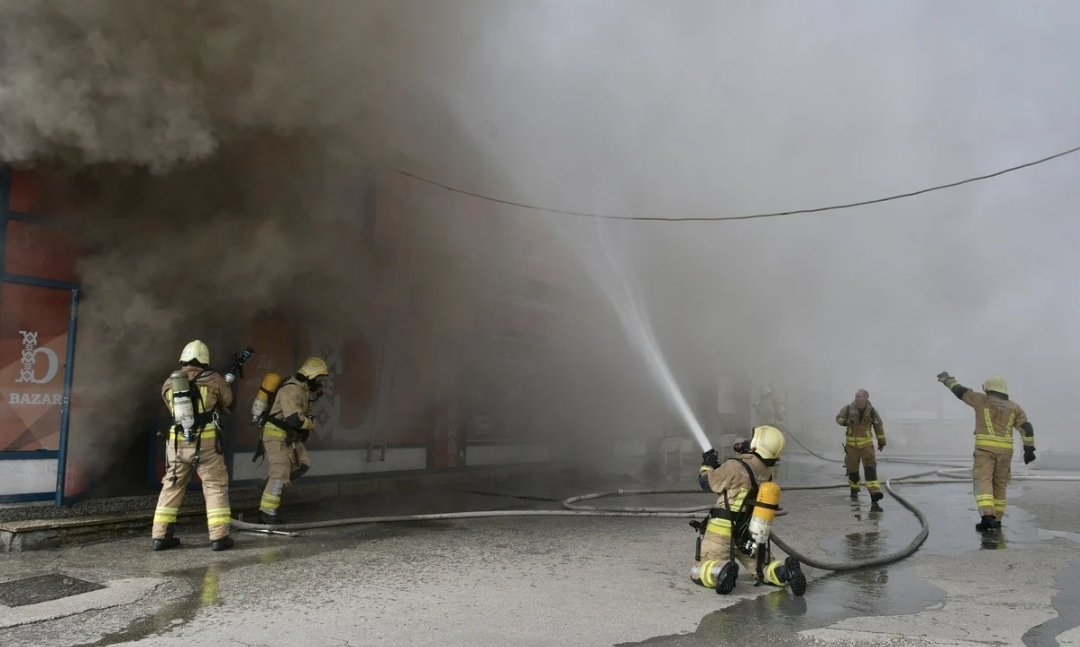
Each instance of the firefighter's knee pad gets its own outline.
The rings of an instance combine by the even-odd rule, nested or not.
[[[290,473],[290,481],[294,481],[298,479],[302,476],[309,470],[310,466],[302,464]]]

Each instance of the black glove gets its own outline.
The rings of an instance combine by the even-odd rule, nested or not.
[[[297,434],[300,442],[307,443],[310,437],[311,429],[301,429],[297,431]]]
[[[937,375],[937,379],[942,383],[945,384],[948,380],[953,379],[951,375],[947,372],[942,372]]]
[[[718,469],[720,465],[719,456],[715,449],[711,449],[703,453],[703,459],[702,464],[714,469]]]
[[[733,445],[733,451],[738,454],[746,454],[751,453],[750,442],[749,440],[740,440]]]
[[[1036,459],[1034,446],[1024,446],[1024,453],[1023,457],[1025,465],[1028,464]]]

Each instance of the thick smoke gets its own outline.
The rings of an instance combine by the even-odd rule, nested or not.
[[[348,331],[362,299],[395,283],[395,261],[362,244],[347,186],[363,175],[403,197],[409,254],[438,259],[436,271],[410,278],[413,325],[402,327],[395,345],[415,353],[466,316],[460,291],[478,292],[521,259],[491,260],[454,220],[482,217],[508,235],[541,222],[556,240],[598,236],[595,223],[490,204],[377,172],[381,164],[400,167],[462,188],[558,208],[644,216],[734,215],[864,199],[981,173],[1073,145],[1079,92],[1069,83],[1079,11],[1058,3],[1051,18],[1002,4],[995,14],[979,3],[913,2],[891,6],[570,1],[359,2],[361,1],[9,2],[0,29],[0,160],[44,167],[56,209],[91,224],[97,247],[81,269],[87,290],[77,362],[87,426],[107,449],[166,365],[193,331],[232,330],[259,309],[285,309]],[[946,368],[974,387],[990,374],[1004,373],[1049,445],[1066,446],[1064,400],[1072,379],[1056,367],[1076,361],[1071,253],[1078,225],[1063,216],[1075,191],[1068,159],[983,184],[858,210],[787,219],[711,224],[605,223],[639,282],[660,345],[688,396],[715,388],[717,374],[791,388],[827,386],[837,408],[862,386],[888,414],[891,396],[941,389],[932,376]],[[572,333],[546,357],[544,370],[558,377],[526,399],[568,435],[615,438],[656,433],[670,412],[582,264],[602,262],[587,255],[566,265],[576,280]]]
[[[419,158],[444,163],[450,157],[480,167],[459,144],[454,119],[411,74],[413,37],[401,32],[412,14],[387,3],[219,0],[148,3],[135,0],[92,0],[88,2],[7,3],[0,31],[5,55],[0,70],[0,160],[33,166],[43,174],[49,211],[77,220],[92,249],[79,269],[86,294],[80,308],[72,450],[99,476],[143,429],[130,426],[154,404],[163,366],[172,366],[183,343],[198,336],[212,344],[215,366],[224,366],[227,344],[240,343],[243,324],[264,309],[282,311],[348,336],[362,306],[357,299],[393,282],[395,262],[365,247],[358,222],[374,214],[362,213],[353,191],[357,182],[379,183],[379,164]],[[449,316],[439,286],[469,284],[475,271],[467,253],[445,253],[437,273],[409,278],[429,282],[428,297],[412,314],[426,322],[397,333],[399,347],[421,346],[438,335]],[[425,255],[455,239],[454,222],[433,218],[430,210],[398,214],[412,233],[410,252]]]

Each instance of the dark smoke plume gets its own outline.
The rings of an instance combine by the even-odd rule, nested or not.
[[[430,150],[466,161],[469,150],[453,144],[454,118],[409,83],[410,37],[401,30],[410,13],[386,3],[339,1],[312,3],[264,0],[5,2],[0,29],[0,161],[34,167],[43,175],[48,211],[75,220],[93,249],[79,268],[86,295],[80,310],[72,447],[99,476],[141,429],[131,430],[132,421],[154,396],[184,342],[204,337],[216,351],[215,366],[224,363],[222,340],[234,339],[245,321],[271,308],[336,328],[346,339],[359,297],[391,282],[393,263],[362,244],[351,189],[358,182],[378,182],[377,163],[414,158]],[[466,282],[478,269],[451,252],[431,275],[411,278],[430,282],[423,313],[430,324],[409,327],[397,341],[406,346],[435,337],[446,311],[438,286]],[[425,254],[453,239],[452,224],[423,213],[402,214],[410,230],[424,233],[412,242],[413,253]]]

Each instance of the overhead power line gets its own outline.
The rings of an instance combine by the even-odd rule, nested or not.
[[[574,211],[550,208],[498,198],[456,188],[398,169],[391,169],[400,175],[453,192],[500,204],[531,210],[572,216],[616,220],[678,222],[707,222],[745,220],[780,217],[847,209],[899,200],[989,179],[1054,160],[1080,151],[1079,146],[1049,156],[987,174],[909,192],[873,199],[821,207],[733,216],[668,217],[648,216],[625,216]]]

